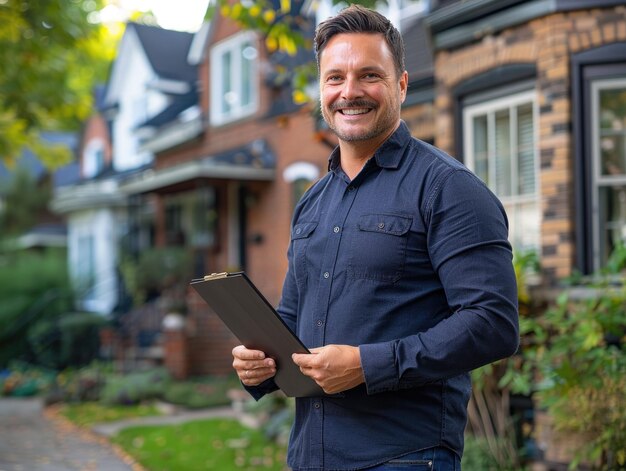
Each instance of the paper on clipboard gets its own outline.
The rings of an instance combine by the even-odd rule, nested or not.
[[[214,274],[191,282],[192,286],[238,339],[249,349],[261,350],[276,361],[277,371],[274,379],[279,388],[288,396],[295,397],[324,396],[324,392],[312,379],[302,374],[298,367],[291,359],[292,353],[311,353],[289,328],[271,305],[243,272],[229,274],[225,273]]]

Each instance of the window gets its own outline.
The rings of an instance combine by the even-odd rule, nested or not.
[[[250,115],[255,112],[258,106],[258,79],[257,75],[258,61],[258,54],[255,36],[250,33],[242,33],[215,45],[211,52],[211,97],[210,108],[212,125],[220,125]]]
[[[86,145],[83,155],[83,176],[86,178],[92,178],[101,173],[104,168],[105,163],[104,160],[104,152],[105,148],[104,143],[101,139],[94,139]]]
[[[596,80],[591,83],[592,143],[593,179],[592,209],[593,219],[593,251],[596,269],[605,264],[617,244],[626,242],[626,78],[618,79]]]
[[[216,245],[217,223],[217,206],[215,189],[211,187],[200,187],[194,191],[186,192],[166,197],[165,202],[165,212],[166,240],[168,245],[178,246],[187,245],[191,247],[210,247]]]
[[[292,185],[292,205],[295,209],[295,206],[304,194],[319,177],[320,173],[318,167],[308,162],[295,162],[286,167],[283,173],[283,179]]]
[[[572,137],[575,159],[575,208],[576,264],[581,273],[589,274],[605,267],[610,256],[621,242],[626,241],[625,221],[626,203],[626,136],[626,61],[626,42],[617,42],[579,52],[572,55],[571,68],[572,72],[573,128]]]
[[[464,108],[464,153],[467,166],[500,198],[508,215],[510,227],[510,241],[516,250],[538,250],[540,246],[540,222],[541,218],[537,176],[538,172],[538,161],[535,146],[535,92],[524,92],[504,98],[494,99]]]
[[[86,301],[95,298],[95,245],[94,236],[91,234],[83,234],[78,237],[77,252],[77,260],[81,261],[76,265],[77,269],[76,276],[76,285],[79,292],[79,297]]]

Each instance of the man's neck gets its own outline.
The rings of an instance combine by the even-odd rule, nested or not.
[[[340,158],[341,168],[351,181],[354,179],[362,169],[367,161],[373,156],[378,149],[396,130],[400,123],[398,121],[398,125],[382,139],[371,141],[339,141]]]

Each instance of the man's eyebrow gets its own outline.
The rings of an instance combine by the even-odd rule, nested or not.
[[[382,73],[386,73],[385,69],[379,66],[366,66],[361,68],[357,69],[357,72],[361,73],[372,72]],[[326,76],[336,74],[343,74],[345,69],[334,68],[324,71],[323,75]]]

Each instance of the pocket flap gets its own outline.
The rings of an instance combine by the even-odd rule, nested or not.
[[[318,224],[317,222],[309,222],[307,223],[301,223],[295,224],[292,230],[292,235],[291,233],[292,240],[300,239],[309,237],[312,232],[314,231]]]
[[[384,214],[369,214],[367,215],[363,215],[359,218],[358,225],[359,229],[363,231],[385,233],[387,234],[400,236],[406,234],[409,230],[412,222],[412,218],[403,216]]]

